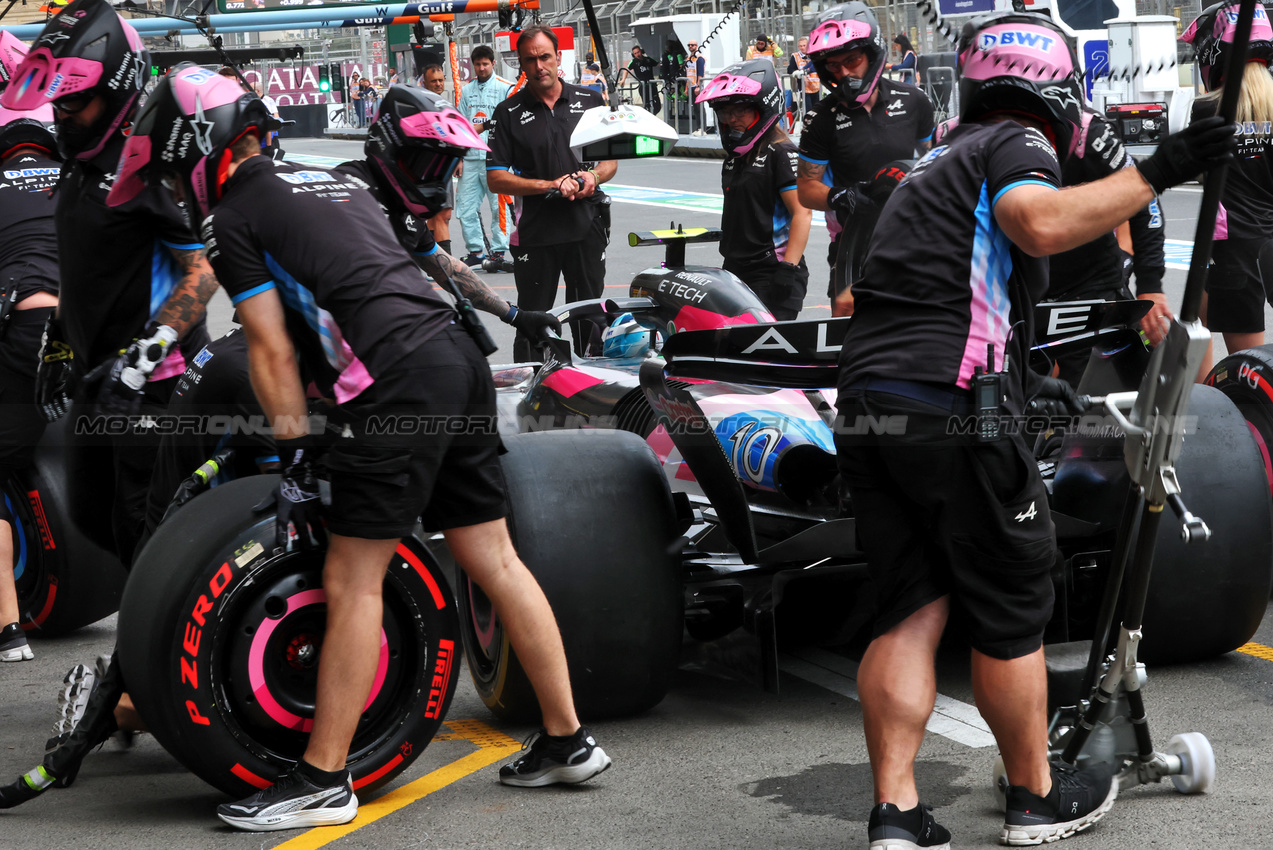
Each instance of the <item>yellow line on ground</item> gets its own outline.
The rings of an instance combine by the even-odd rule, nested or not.
[[[1256,643],[1248,643],[1238,648],[1238,651],[1267,661],[1273,661],[1273,647],[1268,646]]]
[[[445,725],[453,731],[450,735],[440,734],[435,740],[465,739],[480,747],[477,751],[359,807],[358,816],[349,824],[312,829],[276,846],[273,850],[315,850],[376,821],[470,774],[501,760],[522,749],[519,742],[477,720],[448,720]]]

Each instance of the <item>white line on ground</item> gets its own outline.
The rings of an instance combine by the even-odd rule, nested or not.
[[[858,664],[850,659],[817,648],[806,648],[781,656],[780,669],[784,672],[855,700],[859,700],[856,682]],[[974,706],[938,693],[933,713],[925,726],[929,731],[974,748],[995,746],[995,741],[988,727]]]

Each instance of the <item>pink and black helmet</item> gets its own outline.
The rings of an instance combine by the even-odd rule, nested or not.
[[[58,121],[58,144],[64,156],[88,160],[98,155],[133,112],[149,71],[149,60],[139,35],[105,0],[74,0],[47,23],[0,96],[0,107],[20,111],[36,110],[64,99],[81,100],[101,95],[106,108],[90,128],[81,128],[66,121]]]
[[[1192,45],[1201,77],[1208,92],[1221,87],[1229,52],[1234,40],[1238,13],[1238,3],[1218,3],[1204,9],[1182,34],[1180,40]],[[1255,7],[1247,56],[1248,61],[1258,61],[1268,65],[1273,55],[1273,28],[1263,7],[1257,3]]]
[[[874,92],[882,75],[888,51],[881,29],[873,12],[859,0],[835,6],[821,15],[818,24],[809,35],[808,53],[823,85],[830,89],[850,107],[863,108]],[[847,53],[853,50],[862,50],[868,59],[867,69],[862,78],[846,77],[838,79],[827,69],[827,59],[833,55]]]
[[[422,88],[394,85],[382,97],[375,120],[370,125],[364,151],[376,172],[413,215],[430,218],[442,209],[447,200],[447,183],[459,160],[469,149],[490,150],[474,131],[470,122],[444,98]]]
[[[50,106],[44,105],[29,111],[18,111],[0,107],[0,160],[7,159],[11,152],[20,147],[37,147],[54,159],[61,159],[55,138],[46,125],[53,124],[53,112]],[[4,91],[28,52],[27,46],[9,32],[0,32],[0,94]]]
[[[758,120],[741,133],[722,127],[720,134],[723,148],[732,158],[748,153],[776,122],[782,113],[783,97],[779,81],[772,61],[766,58],[758,58],[727,67],[705,85],[695,103],[706,103],[714,109],[734,105],[746,105],[755,108],[759,114]]]
[[[176,66],[157,84],[141,110],[121,156],[118,175],[106,202],[116,207],[133,199],[149,184],[158,186],[165,178],[175,176],[183,186],[187,208],[195,230],[219,200],[232,156],[231,146],[251,130],[262,138],[280,125],[269,114],[263,102],[252,93],[244,92],[239,82],[188,62]]]
[[[1046,16],[1034,13],[1010,13],[977,17],[965,25],[958,43],[960,122],[974,122],[993,113],[1024,115],[1043,122],[1061,161],[1073,153],[1079,136],[1085,95],[1078,74],[1079,65],[1075,51],[1063,32]]]

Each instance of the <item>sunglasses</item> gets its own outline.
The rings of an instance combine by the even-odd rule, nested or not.
[[[87,93],[80,93],[71,95],[58,99],[52,103],[52,108],[57,112],[63,115],[73,115],[83,111],[92,101],[95,95]]]

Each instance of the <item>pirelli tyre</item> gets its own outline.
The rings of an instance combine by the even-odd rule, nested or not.
[[[505,438],[508,453],[502,459],[509,497],[509,526],[520,556],[537,579],[552,607],[564,642],[577,711],[585,721],[636,714],[657,705],[669,689],[677,664],[682,634],[683,596],[676,551],[677,523],[670,491],[656,456],[640,437],[626,432],[589,430],[529,433]],[[485,595],[461,574],[458,582],[466,658],[479,696],[496,715],[511,722],[536,721],[540,711],[527,677]]]
[[[59,446],[62,423],[51,425],[35,455],[34,467],[12,473],[0,481],[4,502],[10,516],[15,578],[21,626],[32,634],[51,636],[62,635],[108,616],[117,610],[127,574],[116,556],[82,535],[69,518],[66,475]]]
[[[127,688],[147,726],[161,744],[198,777],[236,797],[268,785],[302,754],[312,721],[318,663],[325,626],[325,599],[321,585],[322,553],[274,553],[274,514],[256,514],[250,509],[275,488],[279,477],[263,475],[224,484],[195,499],[156,531],[136,560],[120,607],[117,647]],[[381,649],[375,680],[350,750],[349,765],[356,789],[372,790],[405,770],[430,742],[445,715],[455,689],[460,639],[453,598],[426,545],[410,538],[397,547],[385,581]]]
[[[1204,382],[1219,390],[1237,405],[1257,442],[1260,453],[1260,460],[1273,494],[1273,345],[1264,345],[1229,355],[1216,364]]]

